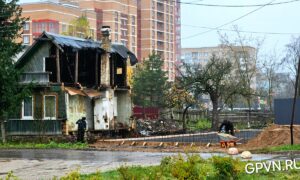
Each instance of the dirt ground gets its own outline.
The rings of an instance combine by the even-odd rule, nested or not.
[[[97,149],[101,150],[120,151],[128,151],[151,152],[226,152],[228,148],[222,148],[219,143],[209,145],[201,143],[179,143],[163,142],[165,143],[157,142],[130,141],[123,141],[111,142],[102,140],[98,140],[97,142],[91,145],[91,147]],[[240,152],[247,150],[251,150],[251,151],[260,149],[271,146],[275,146],[282,145],[290,143],[290,126],[275,125],[271,125],[263,130],[258,136],[252,139],[245,144],[240,144],[238,143],[236,147],[238,148]],[[300,126],[294,126],[294,140],[295,144],[300,144]]]

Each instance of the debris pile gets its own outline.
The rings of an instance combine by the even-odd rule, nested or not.
[[[290,135],[290,126],[280,125],[275,125],[275,124],[266,128],[255,138],[249,141],[246,145],[248,147],[261,147],[274,146],[290,144],[291,140]],[[299,125],[295,125],[294,128],[294,143],[296,144],[300,144],[300,127]]]
[[[142,135],[144,136],[157,135],[171,134],[178,133],[181,131],[182,131],[181,125],[176,121],[172,119],[153,119],[149,120],[145,119],[138,119],[137,122],[137,132]]]

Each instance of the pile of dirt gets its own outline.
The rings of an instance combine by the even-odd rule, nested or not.
[[[245,146],[251,148],[258,148],[263,147],[274,146],[290,144],[291,140],[290,135],[290,126],[280,125],[271,125],[263,130],[257,137],[249,141]],[[294,128],[294,143],[296,144],[300,144],[300,127],[299,125],[295,125]]]
[[[182,129],[180,124],[176,122],[172,119],[138,119],[137,122],[137,130],[139,133],[140,134],[145,136],[156,135],[172,134],[182,130],[180,129]]]

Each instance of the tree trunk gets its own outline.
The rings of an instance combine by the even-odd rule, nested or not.
[[[182,120],[183,126],[182,124],[183,130],[184,134],[186,131],[186,123],[185,118],[188,108],[192,105],[188,105],[184,110],[183,113]]]
[[[5,143],[6,143],[6,136],[5,127],[5,123],[4,125],[5,121],[3,120],[1,120],[0,124],[1,122],[1,132],[2,142]]]
[[[213,109],[212,112],[212,128],[213,130],[217,130],[219,125],[219,117],[218,104],[218,100],[212,100]]]
[[[251,110],[251,100],[249,96],[247,99],[248,111],[247,116],[247,120],[248,128],[250,128],[251,127],[250,122],[250,118],[251,114],[250,116]]]

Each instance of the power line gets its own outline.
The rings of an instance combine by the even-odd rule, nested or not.
[[[251,11],[233,20],[218,26],[209,30],[205,31],[189,36],[185,37],[186,38],[181,38],[181,40],[183,39],[187,39],[195,37],[200,35],[205,34],[212,31],[217,30],[220,28],[232,23],[237,21],[257,11],[261,9],[275,1],[277,0],[273,0],[269,2],[270,3],[265,4],[265,6],[262,6]]]
[[[257,4],[241,5],[229,5],[223,4],[225,5],[219,4],[207,4],[201,3],[187,2],[177,1],[178,2],[177,3],[189,5],[205,6],[210,7],[219,7],[232,8],[249,7],[259,7],[263,6],[262,7],[266,6],[265,4]],[[285,4],[296,2],[300,1],[300,0],[289,0],[291,1],[286,1],[275,3],[273,3],[267,4],[267,6],[271,6]],[[177,2],[175,1],[173,1],[173,2]]]
[[[264,34],[279,35],[295,35],[300,34],[300,33],[296,33],[286,32],[288,33],[282,32],[268,32],[252,31],[247,31],[239,30],[239,32],[246,33],[260,34]],[[182,24],[180,25],[185,26],[199,28],[206,29],[210,29],[214,30],[216,28],[202,26],[186,25]],[[225,31],[229,31],[234,32],[236,31],[232,29],[228,29],[220,28],[217,30]]]

